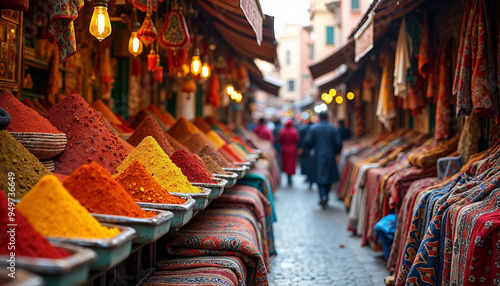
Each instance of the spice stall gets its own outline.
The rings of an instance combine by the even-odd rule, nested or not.
[[[318,77],[346,63],[345,69],[336,69],[336,77],[320,86],[325,99],[329,99],[330,112],[349,123],[357,137],[345,142],[340,161],[341,177],[338,188],[338,197],[343,200],[349,215],[348,229],[362,238],[362,244],[384,251],[388,269],[393,270],[392,282],[396,285],[493,285],[499,281],[499,263],[492,258],[498,250],[497,225],[499,219],[497,209],[498,144],[499,54],[498,44],[499,30],[498,14],[500,7],[496,1],[401,1],[382,0],[374,1],[350,37],[347,44],[324,60],[309,66],[313,77]],[[342,99],[333,101],[329,94]]]
[[[230,285],[266,285],[270,256],[275,255],[272,226],[276,218],[272,204],[272,193],[278,176],[273,148],[237,124],[243,119],[242,106],[249,107],[254,90],[264,88],[262,75],[250,75],[243,62],[257,58],[276,64],[276,48],[272,18],[262,14],[258,1],[245,1],[243,6],[223,1],[113,1],[50,1],[10,1],[0,4],[0,173],[1,233],[1,264],[10,267],[6,277],[33,277],[33,285],[108,285],[114,283],[120,285],[155,284],[178,285],[179,281],[224,281]],[[8,234],[10,222],[15,224],[16,239],[14,245]],[[229,118],[238,125],[221,123],[218,118]],[[226,93],[226,85],[233,87],[234,93]],[[246,179],[251,181],[250,185],[238,184]],[[252,172],[258,174],[258,178],[251,179]]]

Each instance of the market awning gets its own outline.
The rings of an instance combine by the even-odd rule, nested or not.
[[[201,8],[212,16],[214,21],[213,24],[219,34],[234,51],[246,57],[261,59],[277,65],[276,39],[274,33],[274,18],[266,15],[262,14],[259,2],[256,0],[243,0],[239,1],[231,0],[196,0],[196,2]]]
[[[260,70],[257,66],[251,59],[246,59],[241,62],[247,68],[251,84],[253,84],[259,89],[263,91],[272,95],[278,96],[281,85],[278,83],[265,78]]]
[[[308,65],[313,79],[315,79],[325,74],[334,70],[343,64],[355,63],[355,56],[356,46],[354,35],[359,31],[366,26],[367,21],[373,20],[373,42],[375,42],[386,32],[389,27],[391,22],[402,17],[414,9],[425,0],[375,0],[365,13],[360,22],[350,35],[347,43],[343,46],[321,61]]]
[[[347,81],[353,76],[354,72],[350,70],[347,69],[337,74],[324,79],[321,83],[318,83],[318,94],[321,94],[328,91],[333,88],[337,88],[341,83],[345,83]]]

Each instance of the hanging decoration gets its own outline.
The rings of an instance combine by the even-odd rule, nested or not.
[[[94,9],[92,17],[90,23],[89,28],[89,32],[100,41],[101,41],[110,35],[112,31],[111,24],[108,12],[108,4],[107,0],[94,0]]]
[[[133,20],[131,24],[132,31],[131,34],[129,41],[128,49],[131,54],[135,57],[136,57],[142,53],[143,49],[143,45],[141,41],[139,39],[137,35],[137,32],[141,26],[137,19],[137,13],[135,7],[132,12],[133,16]]]
[[[216,108],[220,106],[219,93],[219,86],[220,88],[219,78],[217,74],[214,74],[210,79],[208,86],[207,97],[207,103],[211,104]]]
[[[195,48],[193,52],[193,53],[191,61],[191,73],[195,76],[199,75],[201,71],[201,68],[202,64],[200,58],[200,52],[198,48]]]
[[[60,61],[63,62],[75,53],[77,45],[73,20],[78,17],[78,11],[84,6],[84,0],[76,0],[68,2],[68,5],[57,5],[56,1],[51,1],[49,7],[50,20],[49,21],[49,34],[55,39],[59,49],[60,57]],[[4,4],[8,3],[10,1],[0,1]]]
[[[147,59],[148,71],[154,71],[158,65],[158,60],[159,60],[158,56],[153,48],[152,48],[150,52],[150,54],[148,54]]]
[[[148,0],[133,0],[132,2],[133,6],[143,12],[147,12],[148,4]],[[152,3],[151,8],[152,12],[156,12],[158,8],[158,7],[163,0],[152,0]]]
[[[151,17],[152,11],[151,13],[152,7],[152,0],[148,0],[148,8],[146,16],[140,28],[137,32],[137,36],[138,36],[141,42],[147,46],[154,42],[157,36],[157,31]]]
[[[186,61],[188,46],[190,42],[190,37],[185,18],[178,3],[175,3],[167,15],[163,26],[160,33],[159,42],[162,47],[169,50],[169,74],[176,74],[175,70],[182,70],[184,62]]]
[[[205,80],[209,78],[210,78],[211,74],[211,69],[209,61],[208,55],[205,55],[204,58],[203,62],[201,66],[201,70],[200,74],[201,78]]]

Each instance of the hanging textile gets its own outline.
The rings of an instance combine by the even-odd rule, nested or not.
[[[438,82],[436,114],[436,118],[435,133],[434,137],[437,143],[443,140],[449,139],[450,133],[451,112],[450,103],[451,91],[449,77],[450,77],[449,68],[450,51],[449,47],[450,40],[446,39],[441,44],[439,49],[438,60],[439,67],[438,70]]]
[[[486,14],[485,0],[473,0],[470,9],[465,11],[461,34],[458,58],[453,87],[453,93],[457,95],[457,116],[469,115],[474,107],[476,113],[483,116],[492,117],[498,114],[498,97],[496,87],[497,81],[494,71],[494,60],[490,22]]]
[[[160,45],[169,51],[169,58],[168,62],[169,66],[169,73],[174,74],[176,70],[182,70],[182,67],[186,60],[188,46],[190,42],[190,36],[184,16],[180,10],[178,4],[175,4],[173,8],[169,12],[166,17],[164,24],[160,33],[159,41]]]
[[[398,96],[404,100],[407,98],[407,78],[408,70],[411,66],[410,57],[410,51],[411,41],[410,37],[407,33],[406,28],[406,21],[404,17],[403,18],[400,27],[397,40],[393,74],[394,78],[394,96]]]
[[[54,0],[49,2],[50,15],[49,26],[49,34],[53,37],[57,44],[59,49],[61,63],[66,60],[76,52],[76,39],[74,25],[73,21],[78,17],[78,12],[84,5],[84,0]]]
[[[207,94],[207,103],[211,104],[216,108],[220,106],[219,93],[220,87],[219,78],[218,74],[213,74],[209,80],[209,82]]]
[[[147,12],[147,10],[148,0],[133,0],[132,2],[133,6],[143,12]],[[151,7],[153,12],[156,12],[158,7],[163,0],[152,0],[152,7]]]
[[[383,123],[386,129],[391,129],[393,123],[393,119],[396,118],[396,114],[395,101],[393,93],[392,77],[391,77],[393,66],[393,61],[387,57],[385,57],[380,87],[379,97],[378,101],[376,114],[379,120],[379,121]]]
[[[427,78],[429,74],[430,54],[429,40],[427,15],[425,13],[423,25],[421,30],[418,57],[418,72],[423,78]]]
[[[467,117],[465,124],[461,133],[459,142],[458,147],[458,152],[460,156],[462,156],[463,160],[467,161],[471,155],[477,153],[479,147],[479,143],[481,136],[481,131],[480,122],[478,116],[473,114],[469,117]]]

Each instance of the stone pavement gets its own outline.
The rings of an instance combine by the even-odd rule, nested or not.
[[[328,207],[323,210],[318,204],[319,198],[316,185],[313,191],[309,191],[303,176],[295,175],[293,188],[283,187],[274,193],[274,198],[278,221],[274,225],[275,242],[278,255],[271,260],[271,268],[268,276],[270,285],[280,286],[285,285],[359,285],[363,286],[384,285],[384,278],[390,274],[385,268],[385,264],[382,252],[375,252],[369,247],[361,247],[360,238],[354,236],[346,230],[347,220],[347,214],[342,202],[337,200],[335,193],[331,193]],[[284,175],[281,182],[287,182]]]

